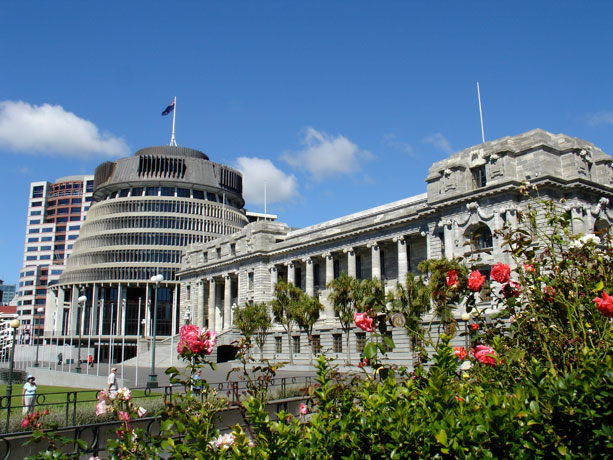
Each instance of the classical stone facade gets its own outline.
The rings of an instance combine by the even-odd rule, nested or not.
[[[339,358],[344,358],[342,331],[327,297],[326,285],[343,271],[356,278],[380,278],[388,290],[405,281],[407,273],[417,273],[417,263],[428,258],[450,258],[473,254],[482,273],[488,274],[493,262],[512,262],[494,231],[518,225],[517,210],[525,206],[526,197],[520,193],[520,186],[527,183],[538,186],[540,196],[561,202],[572,213],[574,232],[587,233],[605,228],[613,218],[608,202],[613,198],[613,159],[585,140],[535,130],[513,137],[508,137],[466,149],[432,165],[426,178],[427,193],[298,230],[277,222],[255,222],[235,233],[203,244],[192,244],[184,253],[181,269],[177,274],[181,284],[180,309],[193,311],[193,323],[215,329],[220,335],[220,345],[228,345],[237,335],[230,320],[233,306],[251,302],[270,302],[275,281],[283,278],[320,299],[326,308],[314,329],[322,349]],[[265,358],[288,360],[291,351],[296,362],[309,360],[310,350],[306,336],[295,330],[290,351],[282,328],[276,324],[264,349]],[[397,346],[390,358],[400,363],[411,363],[408,341],[403,329],[391,328]],[[352,336],[351,353],[356,359],[364,342],[363,332],[356,328]]]

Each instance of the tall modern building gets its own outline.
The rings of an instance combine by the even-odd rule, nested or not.
[[[0,305],[8,305],[12,301],[15,296],[16,292],[16,285],[8,285],[4,284],[3,280],[0,280]]]
[[[61,178],[54,182],[31,182],[28,206],[23,267],[20,271],[17,304],[17,314],[23,326],[18,331],[27,336],[40,337],[43,332],[47,287],[50,282],[58,279],[65,266],[65,262],[71,253],[92,200],[94,179],[93,175],[78,175]]]
[[[122,343],[116,339],[122,337],[124,343],[136,344],[140,336],[167,336],[176,334],[180,325],[178,305],[180,292],[175,274],[180,267],[183,249],[190,244],[208,242],[220,236],[237,232],[248,223],[242,195],[242,175],[232,168],[210,161],[208,156],[197,150],[175,146],[158,146],[139,150],[133,156],[101,164],[95,170],[93,189],[93,202],[63,273],[57,282],[49,283],[45,329],[47,336],[75,341],[90,335],[98,336],[96,355],[102,360],[118,360]],[[135,351],[135,346],[124,350],[123,358],[127,360]],[[161,274],[164,279],[157,284],[150,279]]]
[[[358,279],[379,278],[389,292],[405,281],[408,274],[416,274],[419,262],[425,259],[470,257],[481,272],[489,276],[492,265],[500,261],[512,264],[512,259],[495,231],[519,227],[518,212],[531,202],[519,189],[527,182],[537,186],[540,198],[553,200],[572,216],[572,228],[576,234],[608,231],[613,221],[613,159],[591,143],[584,140],[537,129],[517,136],[503,138],[468,148],[432,165],[425,177],[425,193],[305,228],[297,229],[282,223],[261,221],[250,224],[237,233],[190,246],[186,250],[178,277],[181,282],[180,310],[195,312],[192,322],[218,331],[218,358],[231,356],[230,344],[237,338],[238,332],[228,320],[234,304],[241,305],[247,302],[271,302],[275,282],[283,278],[323,302],[325,309],[315,327],[312,339],[315,347],[328,351],[328,357],[343,359],[346,345],[343,330],[328,299],[328,283],[344,272]],[[311,352],[307,335],[295,329],[288,344],[282,326],[277,324],[269,332],[270,338],[263,349],[265,358],[282,361],[309,362]],[[388,329],[398,347],[389,355],[395,362],[410,365],[412,358],[409,340],[403,328],[390,325]],[[357,360],[366,342],[365,332],[356,328],[351,334],[351,353]],[[489,308],[489,295],[486,289],[480,296],[480,307]]]

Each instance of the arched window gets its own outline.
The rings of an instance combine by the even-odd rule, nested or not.
[[[470,239],[471,250],[478,251],[493,249],[493,242],[492,233],[488,226],[484,224],[480,224],[469,231],[468,235]]]

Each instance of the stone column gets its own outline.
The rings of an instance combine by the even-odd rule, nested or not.
[[[58,294],[56,300],[56,311],[54,329],[56,335],[61,335],[63,319],[64,304],[65,298],[65,289],[58,289]]]
[[[371,279],[377,279],[381,280],[381,274],[380,257],[379,246],[377,242],[373,242],[368,244],[371,250]]]
[[[209,288],[208,307],[208,311],[209,329],[213,331],[217,331],[216,326],[217,326],[215,321],[216,313],[215,297],[216,291],[215,287],[216,287],[215,279],[211,278],[209,281]]]
[[[288,284],[296,285],[295,280],[295,266],[293,262],[290,262],[285,265],[287,265],[288,277]]]
[[[348,275],[353,278],[357,278],[356,261],[356,255],[354,249],[351,247],[344,249],[343,252],[347,254],[348,271]]]
[[[305,291],[307,295],[312,296],[314,295],[314,279],[313,266],[313,262],[311,258],[305,258],[304,262],[306,266],[306,280]]]
[[[231,295],[232,279],[229,273],[224,276],[224,297],[223,320],[223,330],[231,329],[231,307],[232,303]]]
[[[325,277],[326,283],[326,287],[334,278],[334,261],[333,257],[331,253],[326,253],[321,256],[325,258],[326,266],[326,273]]]
[[[197,297],[197,307],[195,312],[191,312],[194,314],[195,318],[194,324],[202,328],[206,327],[205,326],[205,312],[204,289],[204,284],[205,280],[200,279],[197,283],[198,290]]]
[[[274,265],[269,268],[269,270],[271,274],[271,293],[274,293],[274,289],[276,284],[278,281],[278,271],[277,269]]]
[[[398,283],[405,285],[406,281],[406,278],[408,270],[408,264],[406,244],[405,238],[402,235],[393,239],[397,243],[398,257]]]

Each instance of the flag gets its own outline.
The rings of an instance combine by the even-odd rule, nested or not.
[[[169,114],[174,110],[175,106],[176,96],[171,103],[165,108],[161,115],[164,116]]]

